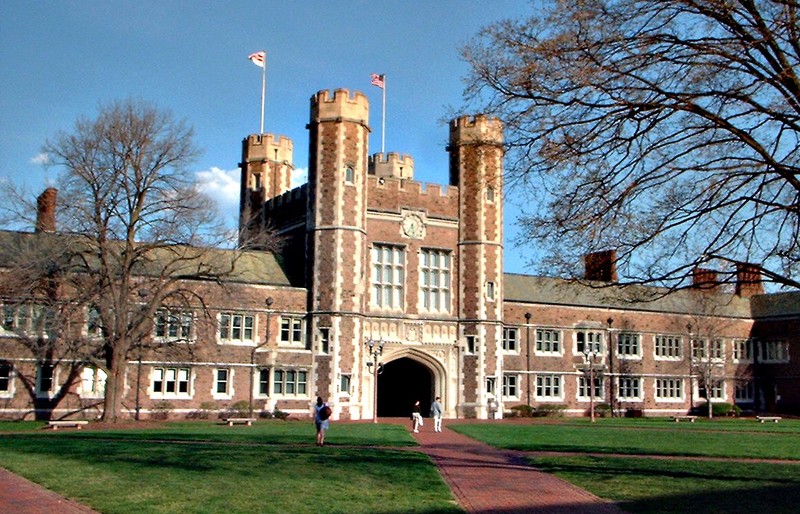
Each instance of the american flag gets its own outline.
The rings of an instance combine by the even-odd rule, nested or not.
[[[385,85],[385,75],[381,74],[373,73],[371,75],[371,84],[378,87],[382,89],[384,89]]]
[[[265,63],[266,55],[265,51],[261,51],[259,52],[253,53],[248,56],[248,59],[252,61],[256,65],[263,68],[265,67]]]

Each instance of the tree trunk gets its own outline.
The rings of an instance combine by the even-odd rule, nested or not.
[[[102,419],[108,422],[117,422],[122,414],[122,401],[124,393],[126,367],[127,363],[124,357],[124,353],[115,348],[111,352],[108,364],[109,370],[106,385],[104,408]]]

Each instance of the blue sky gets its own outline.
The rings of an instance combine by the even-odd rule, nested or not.
[[[41,144],[60,130],[70,130],[78,117],[95,117],[98,105],[130,97],[146,99],[184,119],[195,129],[196,143],[204,152],[194,165],[199,180],[219,202],[224,215],[234,225],[238,201],[239,162],[243,137],[260,130],[261,69],[246,59],[252,51],[267,51],[265,132],[289,136],[294,142],[294,165],[304,171],[307,167],[309,98],[319,90],[342,88],[364,91],[371,101],[371,154],[380,150],[380,120],[381,90],[369,84],[371,72],[387,74],[386,150],[410,154],[415,160],[415,179],[425,182],[448,183],[447,126],[442,122],[460,106],[467,65],[459,59],[459,48],[482,27],[495,20],[528,14],[531,6],[523,0],[491,0],[382,1],[376,0],[223,2],[217,1],[36,1],[4,0],[0,7],[0,180],[14,182],[37,194],[58,172],[42,165]],[[527,272],[523,252],[508,241],[514,236],[514,212],[506,206],[506,272]]]

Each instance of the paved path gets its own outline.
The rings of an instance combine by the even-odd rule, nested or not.
[[[431,457],[461,506],[469,513],[492,514],[530,513],[561,514],[575,513],[588,514],[614,514],[622,512],[612,503],[606,502],[558,478],[536,470],[525,463],[523,453],[498,450],[445,428],[442,433],[433,433],[432,420],[427,420],[421,432],[413,435],[421,445],[419,449]],[[0,513],[31,514],[94,514],[90,508],[64,498],[0,467]],[[392,420],[380,420],[400,423],[408,425],[408,421]]]
[[[25,514],[91,514],[96,512],[85,506],[64,498],[38,485],[10,472],[4,468],[0,468],[0,512],[4,513]]]
[[[428,421],[417,434],[413,434],[421,446],[421,450],[432,458],[460,504],[467,512],[484,514],[491,513],[524,513],[565,514],[571,513],[592,514],[610,514],[622,512],[616,505],[605,501],[554,476],[538,471],[526,464],[523,453],[499,450],[447,429],[446,425],[441,433],[433,433],[432,420]]]

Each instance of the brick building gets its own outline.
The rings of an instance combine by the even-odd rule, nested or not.
[[[378,416],[407,416],[415,399],[426,407],[437,395],[442,397],[446,417],[499,418],[516,405],[553,406],[570,415],[586,415],[591,404],[613,407],[617,413],[682,414],[705,402],[704,397],[758,411],[800,412],[800,369],[798,333],[800,293],[763,294],[760,277],[744,264],[739,271],[735,293],[716,286],[714,271],[697,270],[694,288],[667,294],[657,288],[617,286],[614,251],[586,256],[586,282],[503,273],[503,130],[499,120],[479,116],[454,119],[449,126],[449,185],[416,183],[412,156],[368,153],[369,105],[365,95],[339,90],[312,96],[309,125],[309,179],[306,185],[291,190],[293,141],[269,134],[252,135],[243,140],[240,231],[243,242],[269,227],[286,240],[280,255],[255,249],[236,262],[238,272],[224,287],[200,281],[187,284],[208,299],[209,320],[190,312],[154,318],[152,340],[180,339],[188,353],[141,352],[128,362],[124,406],[129,415],[148,417],[168,402],[172,418],[193,415],[200,410],[222,411],[237,402],[252,401],[258,410],[305,415],[317,394],[329,400],[336,419],[368,419]],[[69,375],[65,362],[47,363],[18,344],[21,330],[33,328],[36,306],[5,294],[0,335],[0,416],[16,418],[38,415],[89,417],[99,414],[105,370],[87,365]],[[0,232],[3,240],[46,238],[56,225],[47,208],[55,199],[43,195],[38,233]],[[85,308],[78,319],[82,337],[92,337],[91,312]],[[67,381],[69,392],[55,405],[46,402]],[[8,262],[0,249],[0,266]]]

